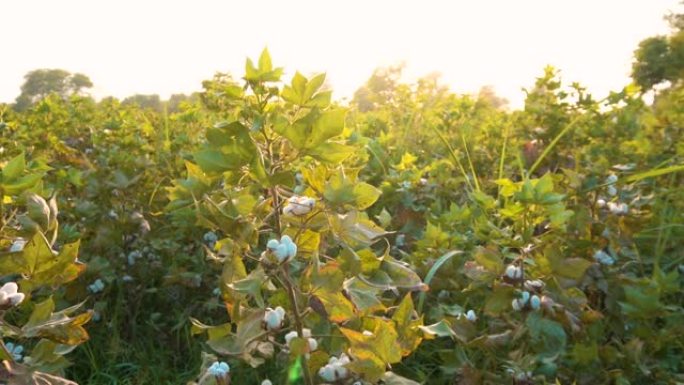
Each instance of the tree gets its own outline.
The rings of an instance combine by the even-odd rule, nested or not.
[[[126,98],[122,101],[122,105],[136,105],[143,109],[151,109],[158,112],[162,112],[162,103],[159,95],[155,94],[151,94],[147,95],[143,94],[136,94]]]
[[[389,102],[400,79],[405,65],[401,64],[384,68],[377,68],[367,82],[355,92],[352,103],[356,105],[360,112],[364,112],[372,110],[383,104]]]
[[[673,85],[684,76],[684,28],[684,15],[680,14],[675,14],[668,17],[671,26],[674,31],[668,36],[655,36],[642,40],[634,54],[635,60],[632,65],[632,77],[635,83],[642,87],[644,91],[652,89],[653,87],[666,81],[670,81]]]
[[[24,77],[25,81],[21,88],[21,93],[16,99],[15,109],[21,111],[26,109],[38,101],[53,93],[57,94],[64,98],[81,92],[81,90],[92,87],[94,83],[85,75],[80,73],[72,74],[66,70],[58,69],[39,69],[28,72]]]
[[[479,103],[490,106],[496,109],[503,109],[507,107],[509,102],[506,98],[501,97],[497,95],[493,86],[491,85],[486,85],[481,87],[477,95],[478,104]]]

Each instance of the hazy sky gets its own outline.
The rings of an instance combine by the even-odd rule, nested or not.
[[[0,60],[0,102],[10,102],[17,96],[25,73],[36,68],[59,68],[87,74],[95,84],[92,94],[97,97],[111,95],[122,97],[136,93],[159,93],[163,98],[175,93],[199,91],[202,79],[208,79],[217,71],[226,71],[242,77],[245,57],[257,57],[263,46],[268,46],[275,65],[284,66],[288,79],[297,69],[304,73],[326,72],[337,98],[351,95],[370,75],[374,68],[406,61],[406,75],[410,79],[436,71],[442,73],[442,81],[458,92],[474,92],[484,85],[494,85],[498,93],[519,106],[523,96],[520,88],[530,86],[547,63],[561,68],[564,80],[583,82],[597,97],[627,84],[633,52],[641,38],[669,31],[663,17],[669,10],[682,12],[677,0],[480,0],[404,1],[356,0],[188,1],[4,0],[0,8],[0,30],[2,53]]]

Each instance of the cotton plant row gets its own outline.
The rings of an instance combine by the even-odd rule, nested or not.
[[[83,272],[85,267],[78,259],[79,243],[57,244],[59,229],[57,199],[54,193],[47,199],[43,196],[40,182],[44,175],[44,169],[36,169],[35,163],[27,162],[23,152],[0,166],[0,202],[0,239],[9,240],[9,244],[0,248],[0,279],[3,283],[0,289],[0,359],[3,363],[0,377],[12,383],[49,383],[72,384],[72,382],[59,377],[68,363],[62,356],[72,349],[56,350],[57,343],[63,346],[76,346],[88,339],[88,335],[82,325],[88,322],[91,316],[89,312],[77,314],[80,305],[59,311],[55,307],[54,294],[58,288],[74,280]],[[29,314],[28,320],[21,314]],[[101,289],[98,283],[92,286]]]

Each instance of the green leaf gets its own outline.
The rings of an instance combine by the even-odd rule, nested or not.
[[[357,278],[353,278],[344,282],[344,289],[355,306],[358,309],[362,312],[371,313],[385,310],[385,307],[379,299],[380,291]]]
[[[626,182],[636,182],[645,179],[658,176],[665,175],[671,173],[684,171],[684,165],[677,165],[664,168],[650,170],[645,172],[632,175],[626,178]]]
[[[332,142],[325,142],[306,152],[307,154],[316,159],[329,164],[337,164],[342,162],[352,155],[355,150],[354,147]]]
[[[561,324],[551,320],[542,317],[541,313],[535,312],[528,315],[526,323],[530,337],[530,342],[539,355],[543,357],[555,357],[563,352],[565,348],[567,340],[567,336]]]
[[[342,134],[344,127],[345,117],[347,110],[340,108],[336,108],[324,112],[314,121],[311,134],[307,140],[306,148],[314,148],[331,138]]]
[[[437,323],[429,325],[421,326],[420,325],[420,329],[425,333],[425,338],[430,339],[436,337],[455,337],[455,332],[451,328],[448,322],[442,320]]]
[[[424,283],[429,286],[432,280],[436,274],[439,269],[445,264],[454,256],[463,253],[459,250],[453,250],[444,254],[437,259],[428,272],[425,277]],[[423,292],[419,294],[418,313],[422,313],[423,306],[427,292]]]
[[[475,254],[474,258],[477,263],[483,267],[488,271],[496,275],[503,273],[504,267],[503,259],[498,249],[491,247],[487,248],[483,247],[478,247]]]
[[[395,326],[398,336],[398,341],[402,349],[402,356],[407,356],[417,348],[422,341],[423,334],[420,329],[423,323],[422,318],[414,317],[416,315],[411,295],[411,293],[408,293],[396,309],[391,320],[395,322]]]
[[[2,179],[0,179],[4,185],[19,178],[24,171],[26,166],[24,153],[22,152],[17,156],[11,159],[2,169]]]
[[[266,49],[265,47],[260,56],[258,65],[260,65],[258,69],[260,73],[264,73],[272,71],[272,63],[270,55],[267,48]]]
[[[374,204],[381,195],[381,191],[373,186],[366,183],[362,182],[356,184],[353,189],[353,193],[355,201],[356,208],[359,210],[364,210]]]
[[[572,279],[577,280],[583,276],[587,268],[592,265],[592,262],[582,258],[570,257],[572,258],[563,258],[562,254],[552,252],[546,255],[550,263],[551,268],[555,274]]]
[[[492,292],[487,298],[484,309],[485,313],[491,316],[499,316],[502,312],[512,311],[511,306],[512,301],[515,297],[515,290],[511,286],[505,285],[495,285]]]
[[[315,76],[307,83],[305,88],[301,94],[303,101],[307,101],[311,99],[324,83],[326,76],[324,72],[323,74],[319,74]]]

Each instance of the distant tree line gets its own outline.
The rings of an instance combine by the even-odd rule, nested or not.
[[[24,111],[50,94],[56,94],[63,98],[67,98],[73,95],[81,95],[86,94],[86,90],[93,87],[93,83],[89,77],[81,73],[74,73],[61,69],[37,69],[27,73],[24,77],[24,82],[21,87],[21,93],[15,100],[14,109],[18,111]],[[150,109],[160,112],[165,108],[169,112],[175,112],[179,110],[182,103],[197,100],[198,92],[190,95],[182,94],[173,94],[168,100],[164,101],[156,94],[137,94],[124,98],[121,103],[125,105],[136,105],[144,109]]]

